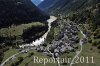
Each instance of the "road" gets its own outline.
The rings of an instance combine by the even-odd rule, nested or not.
[[[32,45],[33,44],[36,46],[41,45],[39,44],[43,43],[47,36],[47,35],[50,31],[51,27],[51,23],[55,21],[57,18],[53,16],[50,16],[50,19],[47,20],[49,28],[48,27],[48,31],[38,40],[38,38],[35,42],[33,41]],[[24,51],[24,50],[20,52],[13,55],[7,59],[2,63],[1,64],[0,66],[4,66],[5,64],[16,56]],[[29,44],[25,45],[19,46],[22,47],[26,46],[31,45],[31,44]]]
[[[49,52],[53,57],[54,60],[55,58],[54,57],[54,53],[50,53],[52,52],[49,50],[49,47],[47,48]],[[57,60],[58,66],[60,66],[59,58],[59,56]]]
[[[1,64],[0,66],[4,66],[7,62],[14,58],[16,58],[14,57],[23,52],[23,51],[20,52],[15,54],[11,56],[2,63]]]
[[[71,66],[76,63],[74,63],[75,60],[79,55],[82,51],[83,47],[83,40],[82,42],[83,38],[86,38],[86,36],[83,32],[83,31],[80,30],[80,31],[83,36],[84,37],[80,39],[80,43],[79,44],[81,47],[80,51],[76,51],[76,54],[72,61],[71,60],[70,66]]]

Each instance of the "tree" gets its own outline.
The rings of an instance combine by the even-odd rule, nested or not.
[[[0,49],[0,64],[2,62],[4,55],[3,51],[4,50]]]
[[[19,62],[20,64],[23,60],[23,57],[18,57]]]
[[[98,45],[97,41],[94,41],[92,44],[93,46],[97,46]]]
[[[14,62],[13,64],[12,62],[11,66],[15,66]]]
[[[88,39],[88,42],[91,43],[92,43],[92,39]]]
[[[32,52],[30,54],[29,52],[29,57],[30,57],[35,54]]]
[[[100,44],[96,47],[99,49],[100,49]]]

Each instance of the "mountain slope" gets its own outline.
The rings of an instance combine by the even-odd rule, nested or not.
[[[3,27],[9,26],[13,24],[17,24],[28,23],[36,21],[46,21],[48,18],[49,20],[49,16],[43,12],[38,9],[31,1],[32,0],[0,0],[0,28]]]
[[[43,2],[38,5],[38,6],[40,9],[45,11],[46,10],[51,7],[55,4],[57,4],[55,3],[59,0],[44,0]]]
[[[54,13],[62,12],[63,13],[63,12],[67,12],[67,13],[72,11],[75,11],[79,9],[82,9],[91,5],[93,5],[98,2],[99,0],[57,0],[57,1],[56,0],[54,1],[53,0],[45,0],[44,2],[39,5],[39,8],[41,8],[43,10],[47,12],[52,13],[53,11]],[[47,1],[50,3],[48,4]],[[53,4],[51,5],[51,4]],[[52,2],[53,1],[53,2]],[[47,4],[46,3],[47,3]],[[44,7],[43,6],[44,6]]]

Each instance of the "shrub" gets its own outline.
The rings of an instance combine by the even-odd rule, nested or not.
[[[14,62],[13,64],[12,62],[11,66],[15,66]]]
[[[88,39],[88,42],[91,43],[92,43],[92,39]]]
[[[98,45],[97,41],[94,41],[92,44],[92,46],[97,46]]]
[[[20,64],[23,60],[23,57],[18,57],[19,62]]]
[[[100,43],[97,47],[97,49],[100,49]]]
[[[32,52],[28,54],[30,55],[27,57],[30,57],[35,54]]]

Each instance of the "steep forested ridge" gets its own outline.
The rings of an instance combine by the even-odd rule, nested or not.
[[[49,19],[49,15],[43,12],[34,5],[31,1],[32,0],[0,0],[0,65],[2,61],[3,60],[5,55],[4,52],[8,51],[10,48],[11,47],[13,46],[13,48],[18,46],[20,44],[24,44],[26,42],[31,42],[37,38],[41,37],[41,35],[42,35],[47,31],[48,27],[47,23],[47,19]],[[15,50],[11,50],[13,51]],[[14,52],[10,52],[12,53]],[[9,64],[8,66],[10,66]]]
[[[43,12],[40,11],[31,1],[32,0],[0,0],[0,27],[4,27],[8,26],[12,24],[18,24],[27,23],[35,21],[45,21],[50,17],[48,15]]]
[[[76,11],[80,9],[88,7],[88,6],[94,5],[95,3],[97,3],[99,0],[57,0],[57,1],[56,0],[54,1],[53,0],[45,0],[44,2],[39,5],[39,8],[43,9],[44,11],[51,13],[53,12],[53,13],[59,13],[59,12],[62,12],[63,13],[63,12],[69,13],[69,12]],[[47,1],[49,2],[49,4],[47,3]],[[50,1],[50,2],[49,1]],[[53,2],[52,1],[53,1]],[[50,3],[51,3],[51,4]],[[52,5],[51,5],[52,4]]]

